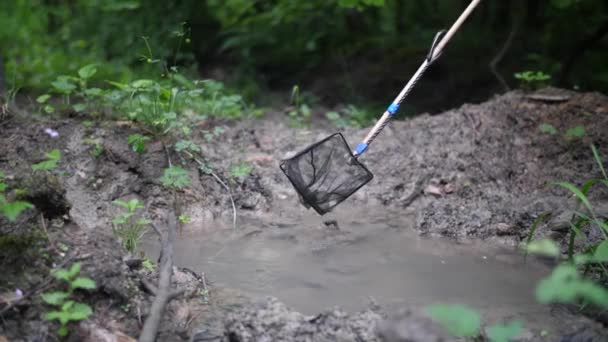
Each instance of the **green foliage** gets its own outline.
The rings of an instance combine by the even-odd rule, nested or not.
[[[164,170],[163,175],[160,180],[163,185],[167,187],[177,189],[181,189],[191,184],[189,173],[184,169],[178,166],[173,166]]]
[[[115,205],[127,209],[112,220],[113,226],[113,232],[116,238],[120,240],[124,248],[131,253],[135,255],[142,237],[145,233],[150,221],[145,219],[136,217],[137,210],[144,208],[143,204],[137,199],[131,199],[128,202],[117,200],[112,203]]]
[[[24,201],[17,200],[11,201],[7,200],[7,196],[5,192],[8,187],[5,181],[5,176],[4,172],[0,171],[0,213],[10,221],[14,222],[21,213],[27,209],[35,208],[31,203]]]
[[[599,284],[591,280],[582,277],[574,265],[563,264],[556,267],[548,278],[542,280],[539,284],[536,290],[536,297],[539,302],[544,304],[553,303],[575,303],[580,300],[597,305],[605,309],[608,308],[608,290]]]
[[[549,239],[541,239],[533,241],[527,243],[526,248],[526,253],[539,254],[554,257],[560,256],[560,250],[556,243]]]
[[[523,323],[520,321],[512,321],[505,324],[495,324],[487,328],[488,339],[492,342],[509,342],[515,339],[522,332],[523,328]]]
[[[557,134],[557,130],[556,129],[553,125],[545,123],[542,123],[539,127],[539,131],[546,134],[553,135]]]
[[[288,112],[288,116],[290,117],[290,124],[295,127],[302,128],[307,127],[310,123],[312,112],[309,106],[301,100],[299,86],[296,85],[292,88],[291,101],[293,109]]]
[[[133,151],[140,154],[145,152],[145,143],[150,140],[150,138],[146,136],[139,134],[133,134],[128,136],[128,144],[132,146]]]
[[[60,150],[56,149],[55,149],[45,154],[46,160],[36,164],[32,165],[32,170],[34,171],[45,170],[52,170],[56,168],[58,163],[59,162],[61,158],[61,154]]]
[[[367,125],[374,120],[370,113],[357,107],[353,105],[349,105],[337,113],[337,111],[331,111],[326,113],[326,118],[330,120],[337,128],[356,127],[363,127]]]
[[[52,275],[61,282],[66,289],[43,293],[41,296],[44,302],[54,307],[54,310],[46,313],[44,317],[45,320],[54,320],[59,321],[60,325],[58,333],[61,337],[69,335],[68,324],[73,321],[78,321],[86,319],[93,313],[92,309],[86,304],[77,302],[73,298],[74,292],[79,289],[88,290],[95,289],[96,285],[94,281],[87,277],[78,276],[81,269],[80,263],[75,263],[68,269],[58,269]]]
[[[232,176],[233,177],[239,179],[243,179],[250,175],[250,174],[253,170],[253,166],[248,163],[244,162],[241,162],[231,167],[230,172]]]
[[[176,152],[188,151],[196,153],[200,152],[200,147],[190,140],[178,140],[180,141],[176,142],[174,147]]]
[[[481,318],[478,312],[475,310],[463,305],[443,305],[437,304],[428,307],[426,311],[429,316],[441,323],[446,330],[452,335],[456,337],[476,337],[479,333],[481,322]]]
[[[573,139],[580,138],[584,137],[584,136],[586,132],[584,127],[580,125],[574,127],[567,130],[565,134],[566,138],[569,139]]]
[[[525,71],[519,72],[514,74],[514,77],[520,81],[521,87],[528,90],[532,90],[544,87],[548,85],[547,81],[551,80],[551,76],[541,71]]]

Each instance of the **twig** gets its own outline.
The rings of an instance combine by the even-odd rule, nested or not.
[[[40,215],[41,226],[47,238],[52,249],[58,254],[60,254],[53,241],[52,241],[48,232],[46,221],[42,212]]]
[[[514,19],[514,21],[510,32],[502,47],[499,51],[491,61],[489,65],[492,72],[501,84],[505,92],[510,91],[510,88],[504,78],[500,74],[496,68],[499,62],[503,59],[505,54],[510,48],[519,30],[520,22],[518,19]]]
[[[237,211],[236,207],[235,202],[230,189],[225,182],[223,182],[219,176],[213,172],[214,171],[209,170],[209,174],[228,192],[229,198],[230,198],[233,211],[233,228],[236,229],[236,225]],[[188,155],[191,158],[200,166],[204,166],[205,165],[201,161],[188,151],[184,151],[184,153]]]
[[[172,298],[171,283],[173,263],[173,244],[175,240],[177,222],[174,211],[168,214],[167,234],[161,236],[162,252],[159,275],[158,288],[156,292],[156,296],[150,310],[150,314],[146,319],[139,338],[139,342],[154,342],[156,337],[165,308],[168,303]]]

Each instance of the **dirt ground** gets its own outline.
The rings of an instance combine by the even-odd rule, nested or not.
[[[171,152],[168,156],[160,141],[150,142],[144,154],[135,153],[127,143],[128,135],[141,132],[135,126],[119,122],[96,122],[89,128],[78,118],[24,120],[17,115],[0,122],[0,169],[6,173],[9,187],[23,189],[20,196],[34,203],[37,209],[27,211],[15,224],[0,219],[0,300],[0,341],[54,341],[57,326],[41,319],[45,307],[38,295],[50,287],[47,281],[53,266],[82,262],[83,273],[97,281],[98,289],[78,296],[94,308],[93,318],[72,326],[72,341],[128,341],[137,337],[153,298],[141,284],[143,278],[155,282],[156,273],[145,270],[138,255],[128,255],[112,235],[111,220],[119,211],[111,201],[138,198],[145,203],[145,214],[160,223],[172,200],[158,181],[169,159],[190,169],[192,184],[179,194],[183,212],[192,220],[181,228],[201,233],[214,229],[232,229],[233,213],[230,194],[214,177],[199,172],[195,163]],[[543,213],[552,213],[552,219],[538,226],[538,236],[564,237],[563,218],[573,211],[574,202],[563,189],[545,186],[548,182],[567,181],[578,185],[601,174],[588,145],[593,142],[602,155],[608,156],[608,97],[597,93],[576,93],[559,89],[547,89],[535,100],[519,92],[510,92],[480,104],[471,104],[437,115],[422,115],[407,121],[391,122],[361,159],[374,174],[374,179],[335,210],[354,207],[399,209],[416,221],[415,228],[420,235],[449,237],[456,243],[478,239],[515,248],[525,239],[534,220]],[[206,162],[230,188],[237,208],[237,223],[253,219],[279,223],[283,217],[299,217],[312,214],[298,202],[296,194],[278,166],[281,159],[338,130],[320,118],[308,129],[291,129],[283,112],[268,112],[265,118],[231,122],[207,121],[194,131],[193,140],[199,145]],[[424,336],[413,340],[436,341],[447,340],[429,321],[409,319],[418,329],[391,339],[388,327],[381,334],[372,329],[383,315],[369,311],[351,315],[339,311],[319,315],[324,319],[311,320],[272,301],[264,304],[267,316],[259,318],[260,310],[252,310],[249,299],[204,280],[206,275],[175,267],[174,285],[187,289],[185,294],[170,303],[159,341],[251,340],[256,329],[270,330],[264,320],[287,320],[280,324],[300,327],[288,333],[304,336],[311,330],[333,331],[332,324],[343,329],[342,340],[407,340],[404,336]],[[57,171],[32,173],[30,164],[41,161],[53,147],[63,151]],[[599,208],[608,208],[608,192],[592,190],[588,197]],[[342,131],[352,147],[365,135],[367,130],[350,128]],[[254,168],[244,177],[234,177],[228,170],[245,160]],[[586,128],[583,138],[564,139],[564,131],[578,124]],[[223,125],[225,132],[208,141],[201,130]],[[559,131],[554,135],[540,133],[538,126],[548,122]],[[85,141],[96,141],[104,150],[99,156],[93,156],[94,145]],[[8,297],[20,288],[26,298],[16,301]],[[588,240],[599,239],[598,230],[586,230]],[[336,340],[337,336],[320,333],[317,340]],[[50,127],[60,134],[55,139],[43,131]],[[277,338],[282,335],[270,333],[265,338]],[[585,341],[600,341],[598,334]],[[581,326],[572,324],[573,334]]]

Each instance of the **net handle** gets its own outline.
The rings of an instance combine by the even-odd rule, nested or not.
[[[362,154],[386,125],[387,125],[393,115],[395,115],[404,98],[409,94],[413,87],[419,80],[428,67],[440,57],[443,50],[449,41],[471,13],[482,0],[472,0],[467,7],[454,23],[445,35],[441,39],[437,44],[437,41],[443,32],[440,32],[436,35],[428,55],[415,73],[392,103],[383,114],[367,135],[362,142],[358,144],[353,154],[356,157]]]

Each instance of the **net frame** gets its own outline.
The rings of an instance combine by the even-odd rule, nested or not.
[[[300,200],[315,210],[318,214],[323,215],[331,211],[333,208],[347,199],[354,193],[371,181],[374,177],[372,173],[364,164],[359,161],[352,151],[346,140],[342,134],[338,132],[330,135],[327,137],[315,143],[310,145],[295,155],[280,162],[280,168],[293,186],[300,197]],[[316,201],[311,199],[310,191],[302,191],[308,189],[301,189],[300,184],[292,179],[288,171],[287,165],[292,162],[296,162],[302,157],[307,154],[312,150],[326,143],[330,140],[335,138],[338,137],[341,145],[340,149],[345,153],[348,153],[351,162],[350,167],[355,166],[364,172],[364,179],[357,186],[346,192],[341,199],[337,200],[331,205],[326,207],[325,209],[319,206]]]

